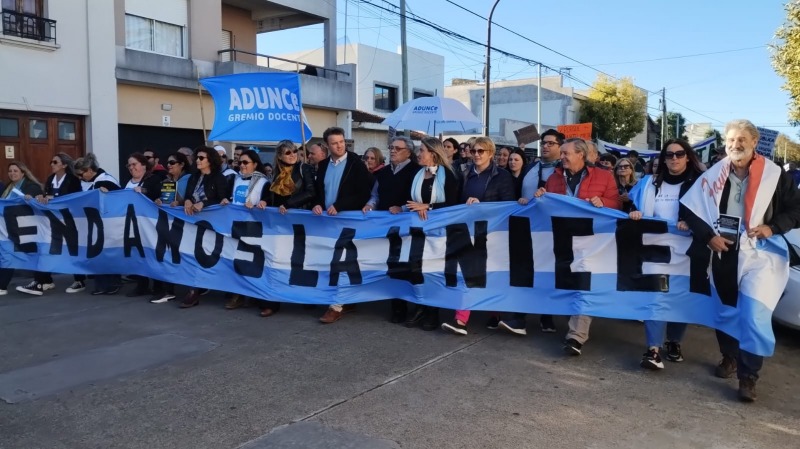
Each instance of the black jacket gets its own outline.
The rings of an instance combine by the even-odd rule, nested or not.
[[[373,174],[375,182],[377,183],[378,203],[376,209],[385,211],[394,206],[400,207],[405,206],[411,198],[411,190],[414,179],[421,167],[414,161],[410,160],[398,173],[394,173],[390,163]]]
[[[800,226],[800,196],[791,174],[787,173],[781,167],[781,175],[764,218],[764,223],[770,226],[774,234],[784,234],[790,230]],[[711,226],[688,209],[682,207],[682,212],[685,216],[685,220],[692,231],[695,241],[704,246],[716,235]],[[726,181],[720,200],[720,213],[725,213],[731,188],[730,179]]]
[[[203,206],[207,206],[219,204],[222,200],[230,197],[228,182],[225,176],[218,170],[205,175],[203,186],[204,191],[207,198]],[[194,204],[193,193],[200,179],[203,175],[198,172],[191,175],[188,181],[186,191],[186,196],[185,200],[189,200]]]
[[[452,171],[445,168],[445,182],[444,186],[445,194],[445,200],[440,202],[436,203],[430,205],[431,210],[435,209],[460,204],[460,181],[457,172]],[[459,170],[455,167],[452,167],[456,170]]]
[[[372,177],[360,157],[354,153],[348,151],[347,154],[346,166],[339,187],[337,198],[333,205],[337,211],[348,211],[361,210],[368,201],[370,197],[372,184]],[[316,182],[316,193],[317,191],[316,203],[325,209],[325,187],[324,183],[327,170],[330,163],[330,157],[319,163],[317,171]]]
[[[44,193],[41,187],[38,183],[28,180],[26,177],[19,189],[24,195],[34,197]],[[0,193],[5,193],[5,188],[4,191]]]
[[[491,164],[486,170],[490,170],[490,176],[485,186],[484,193],[478,199],[483,202],[516,201],[515,197],[513,177],[508,171],[499,167],[492,161]],[[477,175],[474,170],[474,164],[470,163],[467,167],[463,179],[461,188],[462,196],[464,195],[465,188],[469,179]]]
[[[292,174],[292,178],[295,183],[295,188],[293,194],[286,196],[279,195],[269,190],[267,204],[276,207],[283,206],[288,209],[311,209],[317,202],[313,167],[307,164],[302,163],[298,163],[293,167]]]
[[[47,179],[44,186],[45,196],[50,196],[57,197],[73,193],[81,192],[82,190],[81,182],[76,176],[69,173],[65,173],[65,177],[58,189],[55,189],[52,184],[56,174],[51,174]]]

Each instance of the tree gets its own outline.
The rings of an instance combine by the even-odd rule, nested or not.
[[[776,139],[774,152],[775,160],[783,160],[784,162],[791,161],[795,162],[800,161],[800,144],[797,143],[791,140],[787,135],[780,133]]]
[[[787,15],[786,23],[777,29],[775,36],[780,42],[773,46],[772,64],[777,74],[786,79],[783,87],[790,95],[791,99],[788,114],[789,121],[795,126],[800,125],[800,2],[793,0],[784,5]]]
[[[642,90],[635,86],[630,78],[624,78],[616,81],[604,75],[600,74],[593,85],[587,100],[582,103],[580,114],[580,123],[593,122],[593,131],[596,137],[603,140],[624,145],[644,129],[645,123],[647,96]]]
[[[686,120],[680,112],[667,112],[667,139],[683,137],[685,134]],[[660,116],[655,120],[659,130],[661,129],[662,123],[662,117]],[[675,131],[676,119],[679,124],[679,131],[677,134]]]

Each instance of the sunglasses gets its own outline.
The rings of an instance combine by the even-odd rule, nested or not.
[[[178,163],[178,161],[174,160],[168,160],[167,163],[167,165],[172,166],[170,165],[174,165]]]
[[[154,159],[154,156],[145,156],[146,159],[150,160]]]
[[[196,160],[201,161],[203,161],[207,159],[207,157],[205,156],[198,156],[197,155]]]
[[[60,161],[58,160],[54,160],[50,161],[50,164],[52,165],[56,165],[60,163]]]
[[[470,149],[469,152],[473,155],[477,154],[482,155],[487,152],[489,151],[485,149]]]
[[[620,165],[616,168],[621,169],[630,169],[631,167],[631,165],[630,165],[624,164],[626,165]]]
[[[292,150],[288,150],[284,152],[284,155],[287,156],[298,153],[298,150],[296,149]]]
[[[675,159],[673,158],[681,159],[685,157],[687,153],[683,150],[675,152],[668,152],[670,151],[665,152],[665,159]]]
[[[239,163],[240,165],[245,166],[249,166],[247,165],[253,164],[253,162],[248,160],[241,160],[240,158]]]

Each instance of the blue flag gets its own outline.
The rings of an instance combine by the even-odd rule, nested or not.
[[[235,141],[276,141],[287,139],[297,142],[310,139],[312,134],[303,114],[299,79],[298,73],[270,72],[266,73],[238,74],[200,79],[201,84],[211,93],[215,106],[215,121],[208,140]],[[301,131],[301,123],[305,130],[304,137]]]

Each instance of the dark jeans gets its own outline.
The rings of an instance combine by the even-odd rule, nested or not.
[[[36,271],[38,272],[34,272],[34,279],[37,283],[42,284],[46,284],[53,283],[52,273],[40,272]]]
[[[153,280],[153,289],[154,293],[158,294],[163,293],[167,293],[173,295],[175,294],[175,284],[163,281],[157,280]]]
[[[107,290],[113,287],[120,286],[122,283],[120,275],[117,274],[113,275],[94,275],[96,290]]]
[[[723,252],[721,258],[713,253],[712,260],[712,276],[719,296],[723,304],[735,307],[737,306],[739,293],[738,288],[738,250],[731,249],[727,252]],[[737,359],[737,378],[742,379],[749,378],[758,379],[758,373],[763,365],[763,357],[756,355],[744,350],[740,350],[738,340],[718,329],[716,333],[720,351],[724,355]]]
[[[0,289],[7,290],[15,272],[15,270],[11,268],[2,268],[0,271]]]

